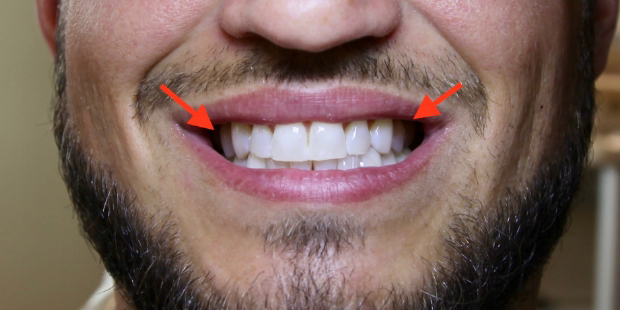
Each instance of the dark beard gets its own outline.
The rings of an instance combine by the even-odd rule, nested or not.
[[[355,296],[354,302],[361,308],[408,309],[504,309],[517,302],[516,298],[530,277],[542,266],[565,229],[570,202],[586,165],[594,112],[592,63],[592,43],[591,4],[586,0],[582,43],[576,71],[575,99],[568,108],[566,122],[560,135],[560,146],[547,153],[533,179],[519,187],[506,189],[497,204],[474,209],[487,210],[476,214],[454,215],[453,223],[445,237],[446,252],[443,264],[431,262],[424,286],[419,290],[409,291],[396,285],[384,287],[388,296],[377,302],[371,293]],[[113,173],[88,156],[81,146],[71,122],[66,107],[62,24],[59,28],[56,68],[55,136],[60,152],[62,172],[85,236],[100,255],[106,268],[114,278],[125,299],[136,309],[214,309],[273,308],[273,304],[221,291],[214,286],[209,275],[196,276],[190,262],[175,248],[176,232],[174,223],[169,221],[155,229],[151,219],[141,216],[138,199],[115,180]],[[317,309],[340,308],[351,304],[351,300],[345,300],[338,290],[345,280],[327,281],[327,286],[298,285],[288,296],[277,296],[280,307],[294,309]],[[300,279],[313,276],[302,270],[292,276]],[[462,200],[464,204],[477,204],[475,201]]]

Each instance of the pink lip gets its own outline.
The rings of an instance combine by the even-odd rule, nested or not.
[[[416,178],[428,164],[432,156],[448,135],[448,118],[443,116],[424,120],[425,140],[404,161],[395,165],[347,170],[309,171],[293,169],[252,169],[239,166],[228,161],[211,147],[199,130],[188,129],[185,123],[190,116],[179,111],[174,118],[178,122],[177,131],[181,138],[196,155],[204,166],[215,173],[225,185],[232,189],[255,197],[273,201],[327,203],[341,203],[362,201],[391,191]],[[279,90],[264,91],[226,99],[207,106],[208,113],[214,124],[233,121],[254,124],[287,123],[307,120],[341,122],[363,119],[390,118],[399,119],[411,119],[420,104],[375,91],[337,88],[326,91],[307,93]]]

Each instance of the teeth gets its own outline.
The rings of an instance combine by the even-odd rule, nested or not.
[[[266,162],[264,158],[261,158],[256,156],[252,153],[251,152],[248,156],[247,161],[247,166],[248,168],[261,169],[265,169],[266,167]]]
[[[338,164],[337,169],[340,170],[346,170],[358,168],[360,167],[360,156],[356,155],[348,155],[348,156],[342,159],[338,160]]]
[[[240,166],[245,166],[243,167],[247,166],[247,159],[243,159],[236,157],[235,157],[233,161],[233,163]]]
[[[273,135],[271,130],[268,126],[262,125],[254,125],[251,132],[250,147],[250,152],[256,156],[262,158],[271,158],[271,149],[272,137]]]
[[[397,162],[401,162],[405,160],[406,158],[411,152],[412,151],[407,148],[404,148],[402,152],[395,155]]]
[[[391,119],[380,119],[375,121],[370,128],[371,142],[372,147],[377,151],[383,154],[387,154],[391,148],[393,132],[393,123]]]
[[[348,123],[343,130],[343,124],[335,123],[315,122],[274,125],[251,125],[239,123],[227,123],[220,126],[219,139],[224,156],[238,165],[256,169],[284,169],[289,168],[305,170],[345,170],[363,167],[378,167],[391,165],[404,161],[411,152],[409,147],[414,139],[415,128],[412,122],[387,119],[381,119],[372,121],[355,121]]]
[[[300,162],[307,161],[308,153],[307,135],[305,126],[301,123],[293,123],[295,124],[276,125],[275,128],[271,146],[271,155],[272,159],[280,161]]]
[[[346,141],[347,153],[353,155],[358,155],[365,154],[368,150],[370,146],[370,133],[368,127],[367,121],[355,121],[348,124],[345,131]]]
[[[266,159],[266,168],[269,169],[280,169],[289,168],[289,163],[287,162],[276,161],[271,159]]]
[[[382,162],[381,155],[377,150],[371,147],[366,154],[362,155],[362,158],[360,162],[360,167],[378,167],[382,166]]]
[[[220,133],[220,139],[223,151],[226,158],[233,158],[235,154],[235,151],[233,145],[231,133],[231,125],[230,123],[226,123],[222,125]]]
[[[313,166],[314,170],[336,170],[338,165],[338,160],[334,159],[330,160],[316,161],[313,162]]]
[[[405,144],[405,128],[401,120],[394,120],[393,125],[392,149],[396,152],[401,152]]]
[[[309,138],[308,157],[309,160],[315,160],[320,161],[324,160],[344,158],[347,154],[344,131],[341,124],[335,123],[313,122],[310,128]]]
[[[235,153],[236,153],[237,157],[241,158],[245,158],[248,154],[250,149],[251,129],[249,125],[241,123],[232,123],[232,129],[231,127],[232,135],[232,141]]]
[[[382,161],[382,165],[385,166],[390,165],[398,163],[397,162],[396,158],[392,150],[388,154],[384,155],[381,156]]]
[[[303,161],[301,162],[290,162],[290,168],[304,170],[312,170],[312,162],[310,161]]]

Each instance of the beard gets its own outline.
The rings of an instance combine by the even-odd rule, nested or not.
[[[326,262],[316,253],[363,244],[363,233],[352,219],[316,218],[293,219],[294,225],[284,227],[273,224],[265,234],[265,245],[282,244],[298,253],[303,250],[319,258],[310,262],[303,260],[293,263],[292,272],[275,277],[286,279],[272,295],[241,294],[233,289],[222,290],[216,287],[209,273],[197,275],[191,261],[178,247],[178,229],[171,217],[157,226],[152,218],[142,216],[140,199],[118,181],[112,171],[87,153],[81,143],[67,106],[63,26],[60,22],[57,39],[58,53],[56,61],[56,96],[54,106],[54,132],[60,154],[62,175],[74,205],[84,236],[99,254],[108,272],[112,275],[124,299],[135,309],[236,309],[271,308],[294,309],[372,308],[393,309],[504,309],[519,301],[518,296],[525,288],[528,281],[544,264],[565,229],[570,203],[586,165],[595,108],[593,96],[591,3],[585,1],[583,24],[575,71],[574,101],[569,104],[566,120],[560,130],[559,147],[547,150],[533,178],[517,187],[504,189],[496,203],[473,208],[481,202],[463,199],[460,210],[481,210],[467,214],[454,214],[450,225],[443,234],[444,250],[442,262],[430,262],[423,285],[415,289],[405,288],[397,284],[384,284],[381,290],[346,295],[347,276],[317,279]]]

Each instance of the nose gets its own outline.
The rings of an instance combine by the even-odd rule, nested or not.
[[[319,52],[362,37],[382,37],[388,35],[397,27],[401,20],[399,0],[224,0],[219,16],[221,26],[228,34],[239,38],[254,35],[260,36],[284,48],[302,50],[310,52]]]

